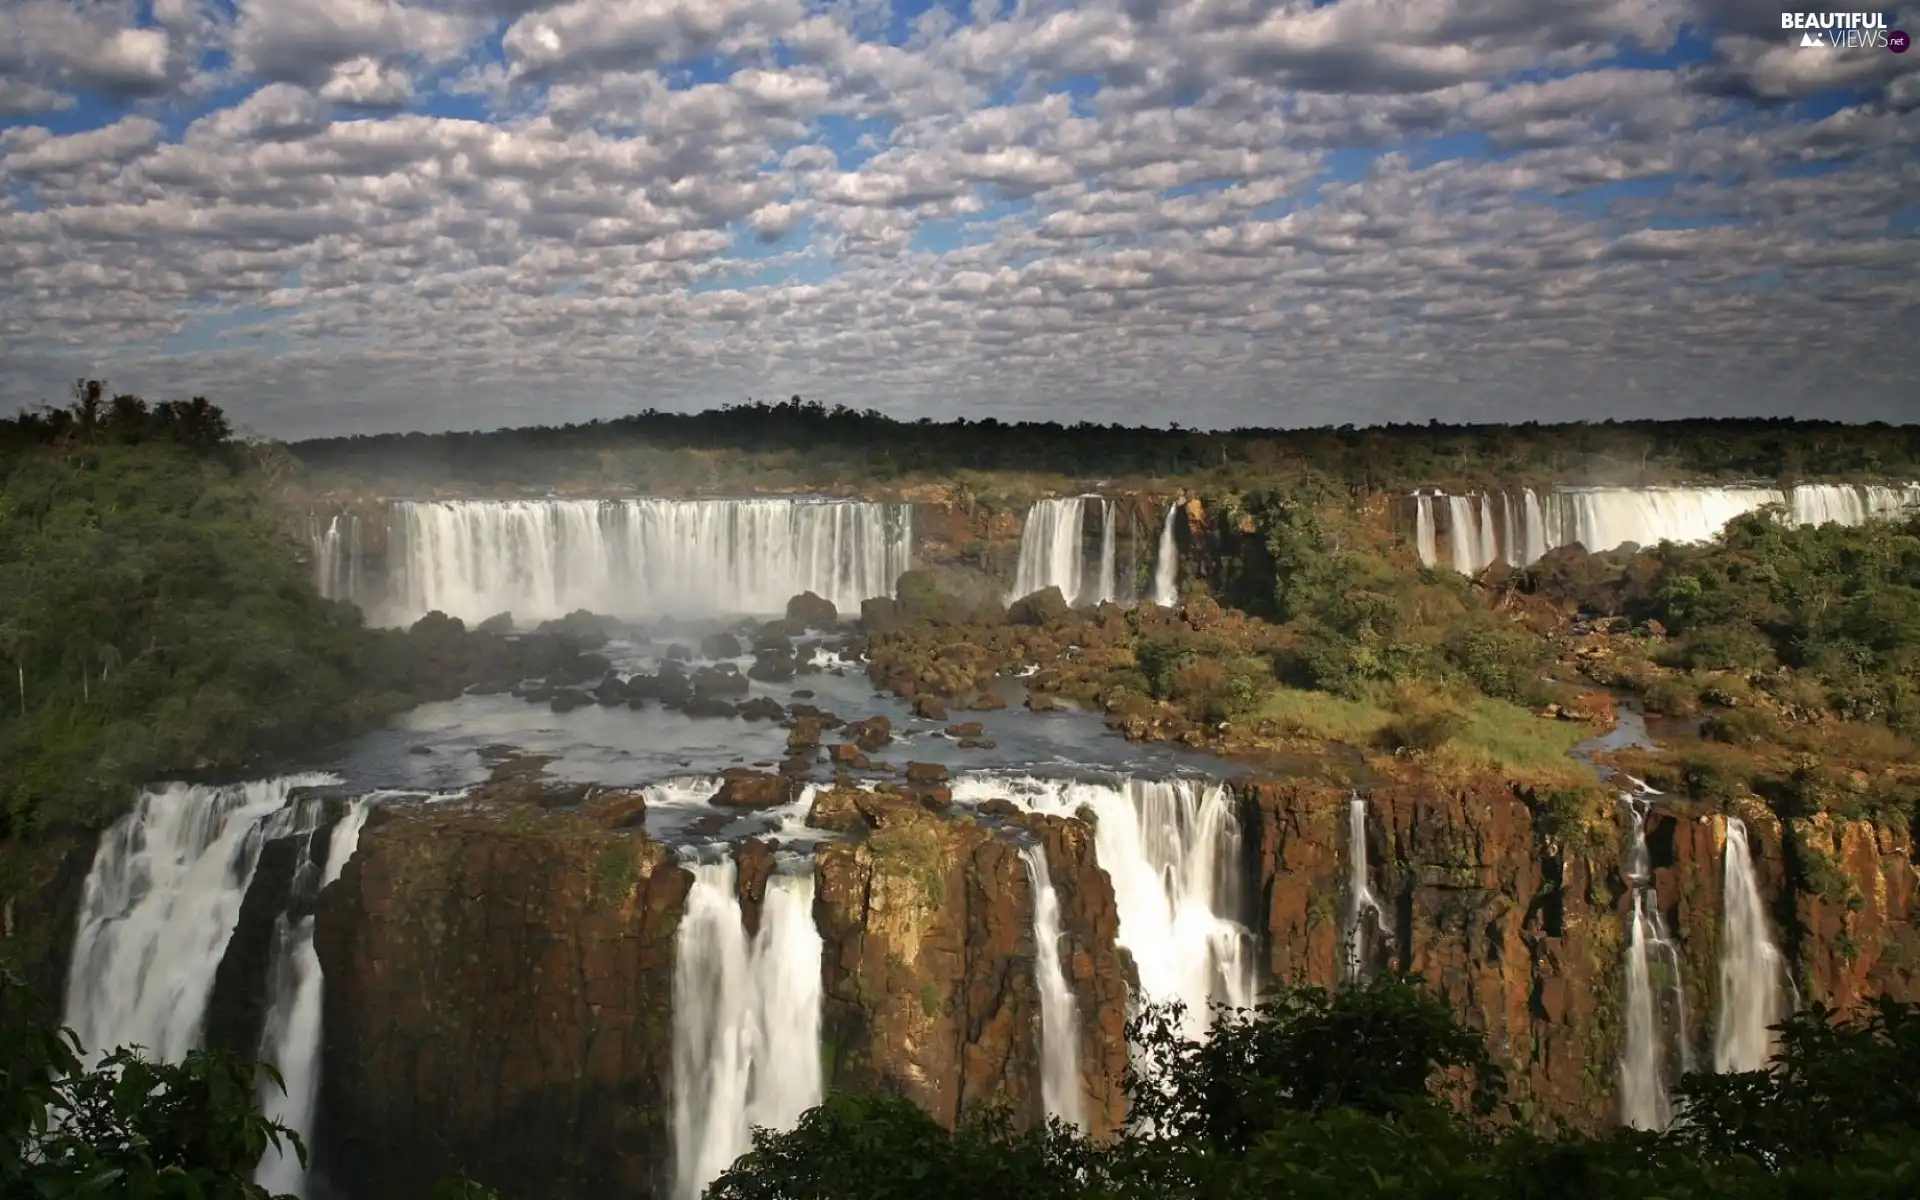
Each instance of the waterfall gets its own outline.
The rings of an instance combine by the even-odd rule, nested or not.
[[[1075,1126],[1083,1125],[1078,1060],[1079,1027],[1076,998],[1064,974],[1060,951],[1062,932],[1058,897],[1051,880],[1043,845],[1024,847],[1020,853],[1032,887],[1034,903],[1034,935],[1036,947],[1036,976],[1041,1008],[1041,1075],[1043,1104],[1047,1114]]]
[[[269,1085],[262,1089],[261,1110],[299,1133],[312,1153],[313,1118],[317,1108],[322,1026],[323,973],[314,944],[315,911],[320,891],[335,882],[355,851],[371,805],[364,799],[355,802],[332,830],[322,865],[316,870],[308,839],[295,878],[295,900],[307,910],[297,917],[283,912],[277,919],[270,982],[271,1002],[262,1039],[260,1059],[274,1065],[283,1076],[284,1092]],[[270,1147],[257,1168],[256,1181],[275,1195],[306,1195],[306,1173],[289,1147],[278,1151]]]
[[[207,1000],[265,841],[297,831],[301,806],[287,804],[293,789],[338,782],[325,774],[304,774],[220,787],[174,783],[143,793],[132,810],[104,833],[84,886],[62,1021],[76,1032],[91,1063],[119,1046],[140,1045],[151,1060],[175,1062],[200,1044]]]
[[[1116,537],[1115,522],[1115,505],[1113,501],[1102,499],[1100,503],[1102,529],[1098,572],[1094,584],[1093,604],[1113,602],[1117,597]]]
[[[1805,484],[1789,489],[1761,487],[1561,487],[1543,495],[1524,488],[1516,511],[1509,493],[1501,493],[1507,514],[1505,556],[1515,566],[1529,565],[1553,549],[1576,542],[1594,553],[1631,543],[1648,547],[1662,542],[1699,543],[1716,537],[1728,521],[1769,504],[1784,505],[1792,521],[1801,524],[1856,524],[1920,507],[1920,484],[1878,485]],[[1491,513],[1492,496],[1441,496],[1449,511],[1448,564],[1465,573],[1477,573],[1502,553]],[[1424,565],[1439,563],[1433,494],[1414,494],[1417,549]]]
[[[1714,1040],[1714,1070],[1725,1073],[1764,1069],[1774,1053],[1776,1036],[1770,1028],[1788,1016],[1786,962],[1772,939],[1755,874],[1744,822],[1728,819],[1723,864],[1723,916],[1719,971],[1720,993]]]
[[[310,516],[309,529],[315,588],[324,598],[342,600],[358,600],[365,595],[361,578],[362,551],[360,517],[349,514],[334,514],[325,526],[320,525],[317,515]]]
[[[1111,574],[1111,520],[1106,511],[1111,505],[1098,497],[1076,496],[1036,501],[1028,510],[1022,529],[1014,586],[1007,599],[1017,599],[1050,586],[1058,586],[1069,604],[1087,603],[1112,594],[1110,579],[1090,578],[1085,559],[1084,536],[1086,506],[1090,500],[1103,505],[1102,572]]]
[[[722,500],[396,501],[389,508],[388,622],[405,625],[434,608],[472,622],[506,611],[535,622],[581,608],[615,616],[782,612],[790,597],[809,590],[850,611],[866,598],[891,594],[898,576],[911,566],[911,506],[795,498]]]
[[[812,920],[813,875],[776,875],[768,880],[758,933],[749,940],[742,920],[735,863],[727,860],[693,866],[693,882],[676,938],[672,1042],[674,1150],[677,1200],[694,1200],[751,1145],[751,1128],[790,1129],[805,1110],[821,1102],[823,1088],[820,1050],[823,944]]]
[[[1668,1092],[1667,1028],[1674,1028],[1681,1071],[1692,1070],[1690,1042],[1685,1024],[1686,1004],[1679,949],[1666,931],[1651,884],[1650,856],[1644,833],[1645,799],[1622,794],[1628,841],[1622,869],[1633,895],[1626,953],[1624,994],[1625,1028],[1618,1070],[1620,1119],[1625,1124],[1639,1129],[1664,1130],[1672,1116]],[[1667,986],[1663,989],[1655,978],[1656,962],[1668,972]]]
[[[1351,982],[1363,981],[1371,961],[1376,939],[1385,939],[1386,931],[1381,906],[1370,888],[1366,838],[1366,801],[1356,793],[1350,799],[1348,813],[1348,837],[1347,910],[1343,933],[1344,977]]]
[[[1178,553],[1175,535],[1175,519],[1180,507],[1177,502],[1169,506],[1161,529],[1156,553],[1155,570],[1151,599],[1154,604],[1171,608],[1177,603],[1177,585]]]
[[[1250,906],[1241,865],[1242,838],[1231,795],[1224,786],[1205,781],[1128,779],[1107,783],[1015,776],[965,775],[952,782],[955,800],[974,803],[1001,796],[1032,811],[1070,817],[1088,809],[1094,817],[1096,858],[1113,883],[1119,920],[1117,942],[1134,958],[1143,1002],[1183,1002],[1189,1035],[1203,1034],[1210,1019],[1208,1005],[1216,1001],[1238,1008],[1251,1007],[1257,1000],[1253,937],[1241,918]]]
[[[1426,493],[1416,493],[1414,498],[1416,507],[1416,548],[1422,564],[1434,567],[1438,562],[1438,556],[1434,496]]]

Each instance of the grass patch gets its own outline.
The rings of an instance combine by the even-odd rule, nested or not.
[[[1521,706],[1485,696],[1448,694],[1422,701],[1427,706],[1442,705],[1451,716],[1446,736],[1427,748],[1430,761],[1440,767],[1460,772],[1495,771],[1531,781],[1579,784],[1592,781],[1592,773],[1568,755],[1574,745],[1598,731],[1587,724],[1546,719]],[[1267,697],[1258,716],[1276,722],[1286,734],[1372,748],[1381,746],[1391,730],[1406,719],[1391,706],[1408,707],[1383,691],[1355,701],[1329,693],[1284,688]]]
[[[1282,687],[1266,699],[1258,711],[1258,717],[1276,721],[1288,735],[1372,746],[1392,716],[1384,707],[1369,701],[1350,700],[1332,693]]]
[[[873,833],[868,843],[877,870],[887,874],[909,878],[917,884],[927,907],[937,907],[946,895],[945,863],[940,830],[933,820],[912,820],[890,825]]]

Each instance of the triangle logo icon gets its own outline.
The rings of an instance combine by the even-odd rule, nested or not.
[[[1803,33],[1803,38],[1799,44],[1801,48],[1819,48],[1826,44],[1811,31],[1807,31]]]

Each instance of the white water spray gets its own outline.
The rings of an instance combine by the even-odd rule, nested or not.
[[[1157,605],[1172,608],[1178,601],[1177,586],[1178,553],[1175,535],[1175,520],[1181,506],[1176,503],[1169,506],[1158,540],[1151,600]]]
[[[323,1009],[323,972],[314,944],[315,913],[310,910],[290,920],[285,912],[277,918],[270,981],[271,1002],[262,1039],[260,1059],[275,1066],[283,1077],[284,1091],[267,1084],[261,1094],[262,1111],[300,1134],[312,1154],[313,1118],[317,1110]],[[295,878],[295,894],[312,905],[321,891],[336,881],[355,851],[371,806],[368,799],[356,800],[330,832],[324,864],[317,872],[307,844]],[[269,1147],[256,1170],[256,1181],[275,1195],[306,1196],[307,1174],[289,1146],[278,1150]]]
[[[1117,590],[1112,503],[1095,495],[1038,500],[1030,507],[1023,524],[1014,585],[1008,597],[1010,601],[1056,585],[1069,604],[1095,603],[1113,598]],[[1103,528],[1099,564],[1089,570],[1083,542],[1087,505],[1099,504]]]
[[[1650,855],[1644,834],[1645,799],[1622,794],[1628,842],[1622,869],[1632,892],[1624,987],[1625,1027],[1618,1069],[1620,1119],[1625,1125],[1648,1130],[1665,1129],[1673,1115],[1668,1094],[1668,1027],[1673,1026],[1682,1072],[1692,1068],[1690,1043],[1685,1022],[1686,1006],[1682,968],[1678,948],[1665,929],[1651,885]],[[1663,995],[1654,978],[1656,962],[1668,969],[1670,979]]]
[[[1350,800],[1348,814],[1348,854],[1347,909],[1343,932],[1343,975],[1350,983],[1364,980],[1376,945],[1387,937],[1383,911],[1370,886],[1366,839],[1366,802],[1356,793]]]
[[[1025,846],[1020,853],[1033,891],[1036,953],[1036,977],[1041,1009],[1041,1075],[1043,1104],[1047,1114],[1077,1127],[1083,1125],[1078,1059],[1079,1027],[1076,998],[1065,976],[1060,953],[1062,932],[1058,896],[1051,880],[1043,846]]]
[[[615,616],[781,612],[790,597],[809,590],[849,611],[866,598],[891,595],[898,576],[911,565],[911,506],[788,498],[728,500],[516,501],[396,501],[389,507],[389,603],[382,615],[393,624],[407,624],[434,608],[472,622],[506,611],[532,622],[582,608]]]
[[[730,860],[693,866],[694,880],[677,935],[673,1004],[673,1129],[677,1200],[697,1200],[707,1186],[750,1148],[752,1127],[788,1129],[823,1097],[820,1049],[823,943],[812,921],[813,875],[776,875],[768,880],[758,933],[749,940],[742,921],[735,864]]]
[[[1724,1073],[1762,1070],[1775,1054],[1777,1036],[1771,1029],[1789,1013],[1786,961],[1772,939],[1751,856],[1746,827],[1740,820],[1729,818],[1723,862],[1723,917],[1719,971],[1720,993],[1714,1040],[1714,1070]]]
[[[1095,821],[1095,855],[1113,883],[1119,920],[1117,942],[1132,956],[1139,976],[1140,1000],[1151,1003],[1178,1001],[1185,1005],[1188,1036],[1202,1035],[1209,1024],[1209,1004],[1216,1001],[1237,1008],[1252,1007],[1257,999],[1252,935],[1240,918],[1248,905],[1241,871],[1241,832],[1227,788],[1207,781],[1128,779],[1111,784],[1030,777],[969,775],[957,778],[951,787],[956,801],[975,803],[1002,796],[1032,811],[1070,817],[1089,809]]]
[[[62,1022],[76,1031],[91,1063],[118,1046],[139,1045],[153,1061],[176,1062],[200,1045],[206,1005],[265,841],[294,832],[300,807],[286,803],[293,789],[338,782],[325,774],[304,774],[220,787],[172,783],[142,794],[133,810],[103,834],[84,888]]]

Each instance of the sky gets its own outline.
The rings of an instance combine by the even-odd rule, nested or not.
[[[1781,14],[1831,7],[1756,0],[145,0],[0,0],[0,407],[61,400],[82,375],[158,399],[204,393],[253,432],[280,437],[536,424],[799,395],[907,417],[985,416],[1218,427],[1736,415],[1920,421],[1920,50],[1802,45]],[[1885,31],[1920,30],[1920,1],[1874,13]]]

